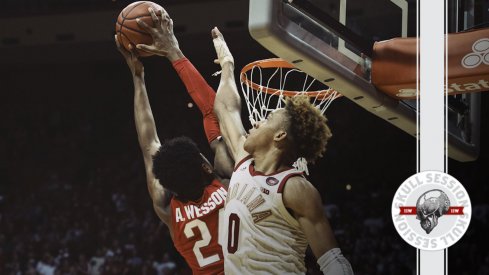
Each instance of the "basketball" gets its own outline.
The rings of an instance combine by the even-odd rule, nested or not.
[[[125,49],[130,50],[129,44],[131,45],[138,55],[143,57],[152,55],[153,54],[136,49],[136,44],[145,44],[150,45],[153,41],[151,35],[139,26],[136,20],[138,18],[147,24],[152,27],[154,26],[153,21],[147,8],[151,7],[156,11],[163,9],[160,5],[149,1],[139,1],[130,4],[122,10],[117,19],[115,30],[116,30],[117,38],[119,42]]]

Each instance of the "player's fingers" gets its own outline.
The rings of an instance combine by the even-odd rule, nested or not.
[[[137,49],[150,53],[160,55],[164,55],[168,52],[158,49],[155,47],[151,45],[141,44],[137,44],[136,47]]]
[[[169,18],[168,12],[167,14],[163,9],[159,9],[157,14],[160,20],[163,24],[168,22]]]
[[[219,60],[218,59],[214,59],[213,63],[214,62],[216,64],[220,64]]]
[[[160,24],[160,20],[158,16],[156,14],[153,8],[149,7],[148,10],[152,18],[154,25],[154,26],[158,26]]]
[[[214,27],[213,31],[212,29],[213,33],[213,38],[216,39],[216,38],[223,41],[224,43],[225,41],[224,37],[223,35],[217,27]]]
[[[171,18],[169,17],[171,16],[167,15],[169,14],[162,11],[160,12],[162,12],[161,16],[161,20],[163,24],[167,25],[169,22]]]
[[[152,46],[144,44],[137,44],[136,47],[137,49],[145,51],[151,53],[155,53],[156,49]]]
[[[167,25],[167,28],[171,35],[172,33],[173,35],[173,21],[174,20],[170,19]]]
[[[157,11],[160,12],[156,14],[162,18],[165,18],[163,17],[168,16],[168,14],[166,10],[162,7],[159,7],[161,8]]]
[[[162,28],[166,28],[168,31],[169,21],[170,19],[168,15],[164,15],[164,13],[161,18],[160,23]],[[163,11],[162,12],[163,14]]]
[[[149,53],[162,56],[165,56],[169,53],[166,51],[162,50],[150,45],[140,44],[136,45],[136,47],[139,50]]]
[[[148,32],[153,33],[154,31],[152,27],[151,27],[145,22],[138,18],[137,17],[136,21],[139,26]]]
[[[117,34],[115,35],[114,36],[115,42],[118,49],[120,50],[121,46],[118,40],[118,38]]]
[[[212,37],[215,39],[216,38],[223,38],[222,34],[217,27],[214,27],[211,32],[212,33]]]
[[[163,8],[161,7],[160,7],[155,10],[154,11],[157,17],[158,16],[161,20],[162,12],[163,12]]]
[[[129,50],[129,54],[134,58],[135,56],[137,59],[138,54],[136,49],[135,48],[132,44],[129,44],[128,46]]]
[[[134,55],[138,55],[137,54],[135,47],[134,48],[133,44],[129,44],[128,46],[129,50],[130,53]]]
[[[114,36],[117,48],[121,54],[125,57],[129,56],[130,53],[121,45],[117,36],[116,34],[115,36]]]

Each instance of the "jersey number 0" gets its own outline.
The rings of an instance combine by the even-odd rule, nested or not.
[[[228,232],[228,242],[227,247],[228,253],[233,254],[237,251],[238,247],[240,221],[240,219],[238,215],[234,213],[233,213],[229,215],[229,220],[228,225],[229,223]]]

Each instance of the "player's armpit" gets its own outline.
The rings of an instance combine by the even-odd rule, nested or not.
[[[298,221],[306,237],[314,255],[318,258],[328,251],[333,248],[338,247],[337,243],[330,225],[326,217],[325,217],[321,200],[319,193],[315,187],[308,181],[304,178],[300,177],[291,177],[286,184],[283,193],[283,200],[285,207],[289,209],[293,212],[292,214]]]
[[[214,161],[214,167],[216,175],[221,179],[221,183],[223,179],[230,179],[234,168],[234,162],[232,157],[228,150],[225,142],[222,137],[214,140],[210,143],[211,148],[215,154]],[[226,186],[227,189],[227,185]]]
[[[162,221],[168,226],[169,226],[171,217],[169,206],[165,207],[161,207],[160,205],[153,204],[153,209],[154,207],[155,212],[160,219]]]
[[[239,161],[247,155],[246,150],[245,152],[243,146],[246,139],[246,131],[245,131],[241,120],[240,111],[231,111],[225,108],[225,103],[218,103],[219,93],[218,89],[218,96],[215,103],[214,109],[218,117],[222,135],[229,151],[234,161],[235,162]]]
[[[145,164],[146,167],[151,168],[152,168],[153,158],[153,157],[158,151],[161,146],[159,139],[155,141],[149,142],[149,143],[145,145],[142,143],[140,143],[141,151],[142,151]]]
[[[168,225],[170,220],[171,215],[170,210],[169,204],[170,196],[168,196],[168,191],[166,191],[157,179],[148,179],[148,190],[150,194],[151,198],[153,202],[153,207],[155,211],[158,216],[164,223]]]

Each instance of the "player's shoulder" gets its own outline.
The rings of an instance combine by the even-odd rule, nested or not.
[[[220,178],[218,180],[220,185],[226,189],[226,191],[229,187],[230,179],[226,179]]]
[[[312,184],[312,183],[305,178],[301,176],[296,176],[288,179],[283,191],[283,199],[284,203],[288,208],[295,209],[306,207],[310,204],[316,204],[316,201],[321,199],[318,191]]]
[[[311,182],[310,182],[304,177],[300,174],[295,175],[287,179],[286,186],[285,184],[284,190],[288,190],[300,192],[306,192],[317,191],[315,187],[313,186]]]
[[[227,196],[227,187],[226,185],[222,183],[222,181],[216,178],[210,184],[206,186],[202,196],[200,200],[200,203],[204,203],[211,199],[217,204],[221,205],[221,202],[225,201],[225,200]]]
[[[227,188],[229,180],[227,179],[222,179],[218,177],[217,177],[213,180],[212,180],[211,184],[207,185],[206,188],[207,189],[212,190],[219,189],[223,188],[227,190]]]

